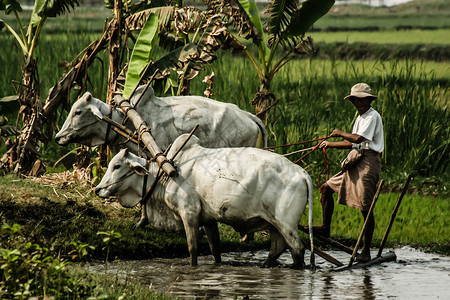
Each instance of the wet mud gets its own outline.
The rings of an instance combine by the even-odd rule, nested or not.
[[[444,299],[450,295],[450,257],[422,252],[407,247],[394,249],[398,261],[384,263],[367,268],[336,272],[332,271],[333,265],[316,256],[317,270],[293,270],[288,267],[292,262],[289,252],[284,254],[279,259],[281,266],[274,268],[260,268],[267,255],[267,251],[223,253],[223,264],[215,266],[212,256],[202,256],[199,260],[199,266],[194,268],[190,267],[188,258],[172,259],[156,259],[140,261],[122,261],[109,264],[107,271],[104,264],[91,265],[92,272],[105,272],[129,280],[136,280],[146,286],[169,295],[186,299],[298,299],[302,298],[315,299],[386,299],[390,298],[409,299]],[[351,259],[348,254],[338,251],[327,252],[345,264]],[[373,249],[372,256],[376,255],[376,249]]]

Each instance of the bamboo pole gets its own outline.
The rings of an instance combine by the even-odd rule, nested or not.
[[[378,199],[381,189],[382,186],[384,182],[384,179],[382,179],[375,194],[370,207],[366,218],[360,233],[359,237],[355,246],[353,252],[352,256],[349,262],[349,267],[351,267],[354,261],[357,251],[358,248],[367,225],[368,220],[373,211],[373,209]]]
[[[314,233],[314,237],[329,243],[330,244],[335,247],[349,254],[352,254],[353,252],[353,248],[346,246],[339,242],[328,237],[323,236],[316,233]],[[305,228],[301,225],[299,225],[299,230],[300,230],[306,233],[309,233],[307,228]]]
[[[129,118],[132,122],[138,132],[138,135],[148,149],[150,153],[155,159],[155,160],[165,173],[171,177],[176,176],[176,171],[173,166],[165,156],[150,133],[150,131],[145,122],[142,118],[134,109],[129,102],[119,95],[114,97],[115,104],[116,102]]]
[[[390,221],[387,228],[381,243],[377,257],[381,257],[381,255],[391,228],[392,226],[398,211],[400,205],[404,196],[405,196],[407,190],[410,182],[412,178],[412,175],[410,174],[407,179],[400,196],[397,202],[393,212],[391,216]]]
[[[317,254],[326,260],[338,266],[338,267],[343,266],[343,262],[342,264],[341,262],[330,255],[323,251],[319,248],[316,246],[314,246],[313,251],[313,252]]]

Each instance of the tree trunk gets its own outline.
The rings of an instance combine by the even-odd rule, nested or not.
[[[37,160],[41,145],[40,139],[42,136],[42,104],[39,98],[39,82],[36,77],[37,69],[37,60],[31,59],[23,69],[23,74],[19,91],[19,101],[20,107],[18,121],[21,117],[22,129],[20,134],[15,140],[12,146],[3,156],[1,160],[2,164],[0,168],[12,170],[16,173],[23,174],[28,174],[36,162],[40,165],[42,164]]]
[[[121,12],[122,8],[122,0],[115,0],[114,11],[114,20],[112,21],[109,33],[109,41],[110,41],[108,50],[109,54],[109,67],[108,80],[106,102],[107,104],[111,104],[116,92],[117,87],[116,83],[121,69],[120,66],[120,56],[122,45],[122,14]],[[105,145],[102,145],[99,152],[98,158],[100,166],[107,167],[107,162],[109,147]]]
[[[255,106],[255,112],[256,116],[260,118],[264,123],[266,127],[269,119],[269,112],[271,108],[275,106],[277,100],[274,94],[270,92],[268,84],[262,83],[259,88],[259,91],[255,95],[251,105]]]

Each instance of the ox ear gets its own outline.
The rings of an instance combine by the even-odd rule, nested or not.
[[[90,109],[94,116],[101,120],[102,118],[103,120],[103,115],[98,107],[94,105],[89,105]]]
[[[148,174],[149,173],[147,169],[143,166],[137,162],[130,160],[128,160],[129,166],[130,164],[131,169],[139,175],[143,176]]]
[[[87,102],[90,102],[92,98],[92,94],[88,92],[87,92],[82,96],[81,96],[80,100],[82,99]]]

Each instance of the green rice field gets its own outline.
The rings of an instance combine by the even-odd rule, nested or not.
[[[327,32],[315,32],[311,34],[316,42],[332,43],[335,42],[344,42],[349,43],[362,42],[380,44],[431,44],[446,45],[450,44],[450,28],[445,29],[427,30],[416,29],[408,30],[384,31],[349,31]]]

